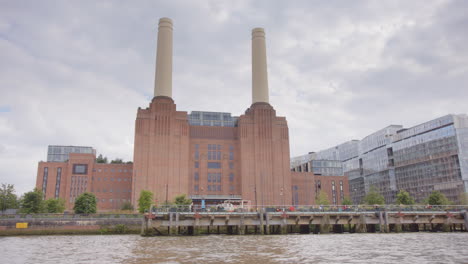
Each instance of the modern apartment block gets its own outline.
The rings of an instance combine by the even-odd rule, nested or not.
[[[393,203],[399,190],[406,190],[419,202],[427,198],[430,193],[435,190],[442,192],[451,200],[457,203],[461,194],[468,191],[468,116],[464,114],[458,115],[447,115],[407,129],[397,125],[391,125],[360,140],[353,140],[319,152],[315,153],[313,159],[320,160],[338,160],[342,161],[343,170],[349,181],[349,189],[352,199],[356,203],[360,203],[371,186],[375,186],[384,196],[387,203]]]
[[[336,205],[341,204],[345,197],[349,197],[348,188],[349,190],[348,182],[343,172],[342,162],[339,160],[318,160],[316,153],[311,153],[291,159],[291,170],[297,182],[302,178],[305,178],[301,175],[312,175],[315,177],[307,177],[307,178],[302,185],[309,185],[305,192],[297,191],[295,186],[293,186],[293,204],[296,200],[311,199],[307,196],[313,196],[314,201],[318,196],[319,192],[323,192],[327,193],[331,204]]]
[[[252,29],[252,103],[243,114],[235,117],[228,113],[196,111],[188,112],[178,110],[172,96],[172,41],[173,27],[171,19],[163,18],[159,22],[154,97],[146,108],[138,108],[135,124],[134,164],[125,165],[126,173],[132,171],[131,182],[125,181],[131,188],[131,201],[135,206],[142,190],[149,190],[155,194],[155,204],[162,204],[180,194],[187,194],[196,203],[214,204],[229,200],[245,200],[254,207],[261,205],[277,206],[286,205],[310,205],[315,203],[317,180],[332,200],[334,188],[344,190],[338,196],[346,195],[348,189],[346,177],[342,175],[331,177],[305,172],[290,172],[289,132],[286,118],[278,115],[269,101],[265,33],[262,28]],[[99,165],[92,162],[92,158],[86,161],[75,160],[75,156],[70,154],[70,158],[67,163],[67,184],[63,193],[59,191],[59,197],[65,197],[71,206],[74,198],[85,190],[102,192],[103,186],[99,187]],[[54,195],[49,189],[52,182],[47,179],[51,169],[65,164],[39,163],[37,188],[47,189],[46,198]],[[125,197],[115,196],[102,196],[105,201],[119,199],[128,199],[126,190]],[[85,173],[74,168],[83,163],[87,169]],[[115,182],[107,181],[106,190],[107,195]],[[107,170],[112,169],[113,164],[109,164]],[[337,198],[336,205],[342,201]],[[96,155],[86,154],[90,157]]]

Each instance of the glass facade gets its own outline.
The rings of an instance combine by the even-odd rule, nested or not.
[[[301,172],[312,172],[316,175],[327,176],[344,176],[343,171],[342,162],[338,160],[315,160],[315,155],[308,154],[300,157],[293,158],[296,160],[291,162],[291,170]]]
[[[229,127],[233,127],[237,126],[238,117],[233,117],[230,113],[216,112],[208,112],[196,111],[192,111],[188,116],[189,124],[193,126],[216,126]]]
[[[370,135],[359,141],[353,140],[329,149],[315,153],[316,159],[341,159],[344,173],[348,178],[351,197],[355,203],[360,203],[371,186],[375,186],[385,198],[386,203],[394,203],[399,190],[407,190],[418,202],[422,202],[434,190],[442,192],[451,200],[457,203],[461,194],[468,191],[468,115],[463,114],[444,116],[407,129],[397,125],[391,125]]]
[[[75,146],[65,146],[50,145],[48,146],[47,161],[50,162],[64,162],[69,160],[69,153],[83,153],[96,154],[95,150],[91,147]]]

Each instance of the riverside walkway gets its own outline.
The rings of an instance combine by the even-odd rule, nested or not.
[[[425,231],[468,231],[468,219],[467,206],[385,206],[380,207],[364,206],[281,207],[275,206],[267,206],[253,211],[240,211],[235,212],[213,211],[209,212],[194,210],[195,212],[190,211],[186,208],[153,208],[151,213],[145,213],[142,225],[142,235],[186,235],[209,234],[266,234],[308,233],[381,232],[397,232],[408,231],[412,232]]]

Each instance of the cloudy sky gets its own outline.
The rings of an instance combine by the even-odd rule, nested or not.
[[[190,111],[197,110],[231,112],[234,116],[242,113],[251,105],[251,28],[262,27],[266,29],[270,100],[278,115],[287,117],[290,133],[291,155],[295,156],[327,148],[351,139],[359,139],[390,124],[399,124],[409,127],[449,113],[468,113],[468,1],[184,1],[1,1],[0,5],[0,183],[14,183],[19,194],[31,190],[35,184],[38,160],[46,160],[47,146],[52,144],[93,146],[97,151],[112,159],[118,157],[132,161],[134,126],[137,107],[148,107],[153,92],[157,22],[160,17],[171,17],[174,22],[174,56],[173,97],[179,110]]]

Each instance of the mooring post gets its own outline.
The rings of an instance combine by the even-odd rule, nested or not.
[[[464,219],[464,223],[465,231],[468,231],[468,211],[464,211],[463,214]]]
[[[365,233],[367,231],[366,226],[366,219],[364,214],[361,214],[358,221],[356,228],[356,232],[359,233]]]
[[[244,221],[244,214],[241,214],[238,228],[238,233],[239,235],[243,235],[245,234]]]
[[[194,221],[194,228],[193,235],[199,235],[200,230],[199,229],[200,221],[200,217],[201,217],[199,213],[197,211],[194,216],[195,220]]]
[[[284,210],[281,216],[282,218],[280,226],[280,233],[282,234],[286,234],[287,232],[287,220],[288,216],[286,212]]]
[[[446,219],[445,220],[442,228],[444,232],[449,232],[451,231],[452,217],[453,215],[449,212],[447,211],[446,215]]]
[[[328,214],[324,214],[326,215],[323,215],[321,220],[320,227],[320,233],[323,234],[329,233],[330,229],[330,216]]]
[[[263,208],[261,208],[259,213],[258,214],[260,222],[260,234],[262,234],[263,236],[264,232],[264,217]]]
[[[167,213],[169,214],[169,235],[172,235],[173,233],[173,224],[174,220],[173,217],[173,213],[171,212]]]
[[[379,229],[380,233],[386,232],[385,231],[384,222],[384,218],[383,216],[384,212],[382,211],[380,211],[379,214]]]
[[[176,212],[178,213],[175,213],[175,234],[177,234],[178,236],[179,232],[179,221],[180,213]]]
[[[265,216],[266,228],[266,234],[269,235],[270,233],[269,217],[269,213],[267,212],[265,212]]]
[[[390,228],[388,218],[388,212],[386,211],[384,211],[384,220],[385,228],[384,228],[386,233],[389,233],[390,232]]]

